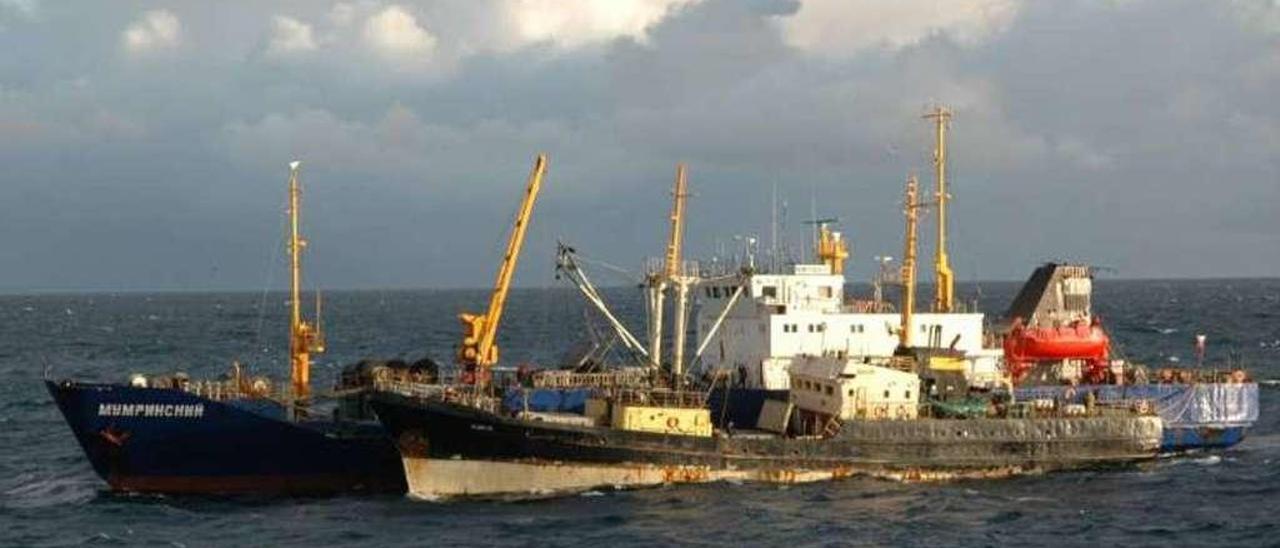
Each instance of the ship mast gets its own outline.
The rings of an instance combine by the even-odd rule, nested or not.
[[[676,177],[674,182],[670,234],[665,261],[665,278],[674,284],[676,292],[675,317],[673,330],[672,374],[677,388],[683,383],[684,363],[688,310],[688,296],[689,286],[697,280],[685,272],[682,263],[682,248],[685,218],[685,207],[687,195],[686,166],[681,162],[677,167]]]
[[[918,182],[914,174],[908,177],[906,187],[904,205],[905,227],[904,250],[900,276],[902,281],[901,308],[899,334],[899,349],[911,348],[912,344],[912,332],[911,327],[915,304],[916,275],[918,210],[921,206],[918,200]]]
[[[651,365],[655,368],[660,367],[661,361],[665,291],[674,283],[678,286],[682,246],[686,190],[685,164],[681,163],[677,165],[676,177],[673,186],[673,201],[670,217],[670,232],[664,260],[660,270],[651,267],[647,276],[650,315],[649,330],[649,356]],[[675,343],[673,350],[679,349],[677,359],[682,359],[683,353],[680,343]],[[677,306],[677,323],[683,324],[681,306]],[[678,326],[675,335],[684,338]]]
[[[498,360],[499,352],[496,343],[496,335],[531,215],[544,175],[547,161],[545,155],[538,155],[528,181],[525,195],[516,217],[503,260],[499,269],[486,314],[461,313],[458,317],[464,328],[463,340],[457,355],[458,361],[464,368],[466,382],[481,386],[488,384],[489,370]]]
[[[310,393],[310,366],[311,354],[324,352],[324,346],[322,333],[319,327],[319,296],[317,292],[317,323],[313,325],[302,318],[301,287],[301,254],[307,244],[300,234],[300,187],[298,177],[300,161],[290,162],[289,199],[290,233],[289,246],[291,281],[290,353],[292,392],[296,399],[306,399]]]
[[[935,262],[935,277],[936,289],[933,307],[933,311],[943,313],[952,312],[954,304],[954,276],[950,266],[947,251],[947,203],[950,197],[947,191],[946,174],[946,130],[951,117],[951,112],[943,106],[937,106],[933,111],[926,114],[922,118],[933,120],[935,125],[935,143],[934,160],[936,187],[935,201],[937,208],[937,236]]]

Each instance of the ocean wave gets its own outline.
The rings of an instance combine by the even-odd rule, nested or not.
[[[17,485],[5,490],[4,506],[17,509],[33,509],[84,504],[94,499],[99,491],[96,485],[77,477],[37,477],[28,473],[15,478]]]

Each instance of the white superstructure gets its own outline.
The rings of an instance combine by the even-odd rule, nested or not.
[[[859,419],[889,419],[906,420],[918,418],[920,377],[913,373],[858,362],[854,360],[829,357],[807,357],[796,360],[792,365],[790,374],[793,388],[790,392],[790,401],[799,409],[842,420]]]
[[[778,390],[791,389],[790,368],[797,359],[815,356],[862,359],[870,364],[891,357],[899,344],[898,331],[901,319],[898,313],[862,312],[844,297],[844,276],[832,273],[829,264],[795,264],[784,274],[748,274],[737,280],[703,283],[698,289],[699,308],[696,318],[697,341],[711,336],[701,357],[705,369],[725,371],[738,386]],[[911,324],[917,345],[958,350],[965,354],[969,369],[967,377],[980,384],[996,381],[1001,350],[984,348],[984,315],[980,313],[915,313]],[[744,289],[717,329],[712,330],[741,281]]]

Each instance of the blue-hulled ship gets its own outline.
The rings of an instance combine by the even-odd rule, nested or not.
[[[70,381],[46,381],[47,387],[96,472],[115,491],[162,493],[254,494],[322,494],[352,492],[403,492],[405,488],[398,453],[375,420],[337,417],[307,418],[287,403],[266,397],[240,393],[214,394],[190,388]]]
[[[304,320],[301,308],[301,255],[306,242],[299,236],[299,162],[290,163],[289,193],[291,288],[290,352],[291,375],[287,384],[280,386],[265,377],[252,377],[237,363],[229,374],[215,380],[193,380],[182,374],[151,376],[134,375],[127,383],[105,383],[68,380],[44,382],[96,472],[113,490],[137,492],[233,494],[320,494],[354,492],[402,492],[406,489],[398,452],[369,411],[365,392],[376,376],[407,372],[412,368],[366,362],[347,368],[333,391],[312,392],[310,375],[311,355],[324,351],[318,299],[315,323]]]
[[[1234,364],[1216,367],[1150,369],[1115,357],[1111,341],[1099,319],[1091,311],[1093,270],[1085,265],[1047,263],[1034,269],[1004,315],[1007,325],[1002,328],[1005,368],[1017,383],[1016,398],[1072,404],[1129,402],[1152,407],[1165,423],[1161,450],[1167,453],[1226,448],[1241,442],[1259,417],[1258,386],[1244,369]],[[1198,354],[1204,355],[1204,338],[1198,338]]]

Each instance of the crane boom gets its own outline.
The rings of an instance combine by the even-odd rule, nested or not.
[[[459,317],[464,329],[464,337],[458,352],[459,363],[463,365],[470,381],[476,384],[487,384],[488,369],[498,361],[499,352],[496,343],[496,336],[504,309],[506,299],[515,270],[533,208],[545,173],[547,160],[545,154],[539,154],[536,159],[526,187],[525,195],[517,214],[502,263],[498,271],[487,311],[483,314],[461,313]]]

